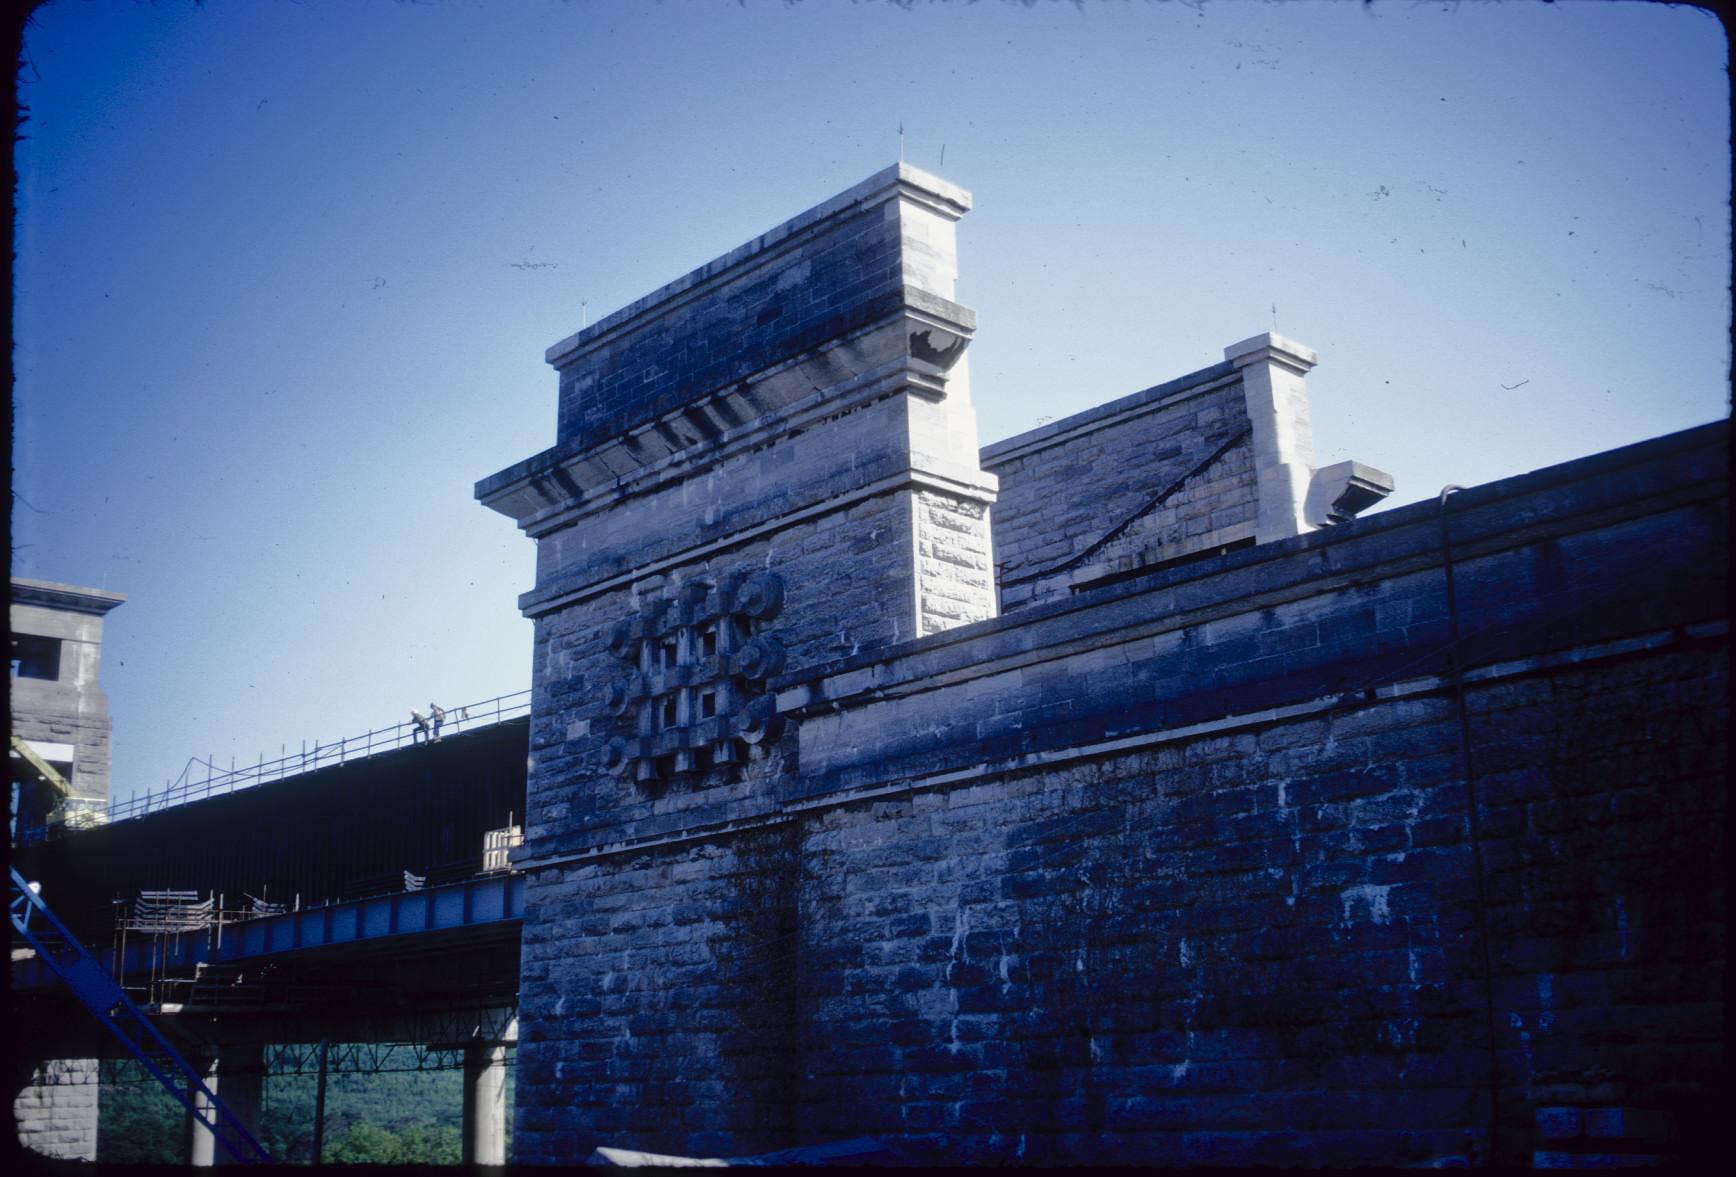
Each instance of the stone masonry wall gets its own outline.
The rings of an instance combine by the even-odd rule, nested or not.
[[[101,804],[109,795],[112,725],[99,679],[103,621],[99,615],[27,604],[14,604],[9,611],[12,631],[61,640],[59,676],[54,681],[14,676],[10,683],[10,717],[13,733],[30,740],[74,745],[72,785],[75,794]]]
[[[924,636],[996,615],[995,588],[988,529],[981,524],[990,510],[984,503],[921,489],[912,495],[915,513],[916,559],[919,573],[918,636]]]
[[[1728,645],[1720,641],[1682,652],[1625,658],[1597,668],[1578,668],[1470,696],[1479,781],[1502,1072],[1516,1077],[1506,1094],[1521,1129],[1527,1107],[1635,1105],[1683,1112],[1685,1128],[1709,1144],[1708,1084],[1724,1068],[1724,900],[1721,827],[1727,815]]]
[[[1711,427],[1456,495],[1448,522],[1456,606],[1445,593],[1448,555],[1434,502],[1139,578],[775,680],[791,730],[726,808],[683,795],[543,816],[550,851],[527,887],[525,1002],[558,1011],[525,1021],[517,1160],[575,1162],[597,1144],[716,1156],[872,1134],[930,1161],[1146,1164],[1387,1164],[1528,1159],[1536,1108],[1621,1104],[1677,1112],[1689,1134],[1707,1130],[1722,1065],[1724,763],[1728,751],[1727,431]],[[551,700],[538,731],[586,720]]]
[[[95,1161],[98,1123],[98,1065],[95,1059],[51,1060],[37,1065],[22,1088],[15,1095],[13,1107],[17,1141],[23,1149],[42,1156],[68,1160]]]
[[[1476,893],[1454,702],[1438,694],[1173,743],[1165,748],[833,808],[803,824],[801,948],[802,1124],[813,1141],[865,1134],[925,1141],[934,1159],[983,1163],[1387,1165],[1476,1156],[1486,1136],[1487,1057]],[[1544,1104],[1704,1100],[1721,1067],[1722,891],[1716,886],[1723,815],[1722,646],[1715,645],[1533,677],[1472,692],[1473,744],[1491,772],[1481,813],[1507,1160],[1528,1156],[1531,1109]]]
[[[694,1155],[725,1155],[865,1135],[904,1141],[927,1159],[980,1163],[1401,1164],[1475,1155],[1486,1130],[1481,960],[1454,705],[1437,694],[1157,749],[804,814],[792,837],[762,834],[776,869],[745,862],[732,842],[705,841],[562,872],[558,916],[528,921],[525,982],[563,995],[562,1054],[522,1047],[520,1159],[574,1161],[600,1142]],[[1678,1106],[1704,1096],[1722,1064],[1721,892],[1680,883],[1718,877],[1725,743],[1718,675],[1728,650],[1710,647],[1533,677],[1471,693],[1475,748],[1490,771],[1482,817],[1507,1159],[1524,1159],[1531,1108],[1563,1102]]]
[[[1209,467],[1184,482],[1155,509],[1133,519],[1122,532],[1106,542],[1078,566],[1072,577],[1076,584],[1162,562],[1169,559],[1253,539],[1258,503],[1251,439],[1244,438],[1233,443]]]
[[[655,1151],[735,1152],[773,1149],[794,1136],[797,1078],[793,1048],[795,883],[787,829],[772,827],[739,837],[662,852],[625,854],[562,870],[528,892],[520,1001],[555,1012],[525,1025],[520,1036],[515,1160],[581,1164],[598,1141],[632,1139]]]
[[[1253,469],[1244,453],[1249,424],[1239,378],[1224,363],[985,448],[982,466],[1001,480],[992,524],[1003,610],[1066,593],[1071,584],[1113,572],[1123,556],[1128,567],[1167,560],[1252,537],[1257,505]],[[1144,538],[1136,552],[1127,542],[1126,532],[1137,527]]]
[[[100,805],[106,803],[109,790],[109,773],[111,762],[112,721],[105,711],[78,711],[76,703],[63,709],[50,704],[40,707],[25,703],[15,707],[11,719],[11,731],[25,740],[73,745],[75,749],[71,784],[76,794]]]
[[[702,811],[710,821],[762,815],[774,801],[776,791],[765,783],[786,771],[777,741],[754,747],[743,773],[717,771],[672,790],[647,790],[603,766],[607,740],[617,721],[608,710],[608,685],[623,674],[623,663],[606,648],[611,629],[653,594],[666,595],[675,583],[743,568],[776,568],[786,584],[784,608],[765,628],[785,645],[790,667],[820,665],[870,645],[910,640],[915,634],[885,633],[887,618],[877,580],[852,575],[851,563],[872,559],[878,551],[908,551],[913,547],[911,507],[908,494],[889,494],[867,499],[843,512],[793,525],[767,538],[697,561],[539,618],[535,629],[531,748],[535,786],[527,793],[526,857],[534,857],[607,843],[631,830],[643,835],[685,828]],[[836,537],[844,528],[857,538],[840,548]],[[540,884],[532,878],[527,903]]]

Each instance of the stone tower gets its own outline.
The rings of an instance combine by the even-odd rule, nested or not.
[[[37,756],[69,783],[73,794],[58,809],[65,819],[74,824],[100,817],[108,802],[111,722],[99,680],[103,617],[126,600],[124,595],[102,590],[12,577],[10,611],[11,645],[10,716],[13,734],[25,740]],[[20,798],[28,811],[25,824],[37,825],[57,802],[53,797]]]
[[[546,357],[559,373],[558,444],[479,483],[476,496],[538,541],[536,586],[519,603],[536,624],[533,713],[568,717],[534,732],[527,856],[591,840],[587,829],[643,830],[649,796],[676,789],[692,804],[720,804],[720,818],[766,798],[744,779],[768,779],[779,727],[763,685],[780,672],[886,646],[994,615],[989,516],[996,481],[980,469],[966,358],[975,315],[955,302],[955,223],[971,204],[964,190],[900,163],[551,347]]]
[[[70,785],[71,795],[61,798],[45,787],[15,749],[11,754],[13,836],[15,843],[43,837],[49,824],[84,825],[102,820],[109,795],[111,721],[98,677],[104,615],[126,601],[125,595],[97,589],[12,577],[10,607],[10,723],[13,736],[26,744],[31,755]],[[14,1063],[13,1112],[19,1145],[35,1154],[69,1160],[95,1160],[98,1122],[98,1071],[95,1059],[28,1059],[21,1056]]]
[[[592,1132],[625,1131],[627,1116],[653,1116],[679,1056],[709,1058],[712,1091],[682,1116],[682,1138],[734,1151],[788,1139],[790,1020],[776,1011],[791,998],[788,974],[763,952],[793,925],[795,885],[783,803],[798,792],[797,740],[779,719],[773,685],[779,677],[995,615],[989,512],[997,481],[981,469],[965,354],[975,315],[955,302],[955,224],[971,205],[966,191],[900,163],[555,345],[546,356],[560,375],[556,446],[478,483],[476,496],[537,540],[537,582],[519,606],[535,622],[531,754],[524,847],[516,859],[538,917],[522,948],[519,1157],[567,1161],[575,1106]],[[717,963],[684,994],[622,980],[621,962],[586,938],[645,892],[629,848],[675,838],[674,862],[693,860],[692,885],[659,893],[652,953]],[[760,1011],[744,1019],[674,1019],[666,1036],[634,1036],[646,1017],[669,1019],[671,1001]],[[721,842],[687,843],[695,826],[734,831]],[[605,1058],[573,1037],[609,1038]]]

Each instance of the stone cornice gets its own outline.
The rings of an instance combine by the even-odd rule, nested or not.
[[[17,577],[11,577],[11,604],[26,605],[101,616],[128,600],[125,594],[98,589]]]
[[[565,584],[533,590],[521,595],[518,602],[522,615],[534,619],[681,565],[708,558],[791,525],[819,515],[844,509],[856,502],[909,487],[939,491],[950,496],[990,505],[995,500],[995,489],[947,474],[912,468],[742,529],[704,544],[689,547],[625,571],[582,584]]]
[[[1298,375],[1304,375],[1318,364],[1318,354],[1311,348],[1275,333],[1267,332],[1225,347],[1225,359],[1239,369],[1260,362],[1276,363]]]
[[[615,497],[660,483],[659,473],[677,466],[686,478],[745,449],[769,443],[780,433],[805,427],[813,415],[831,415],[903,390],[935,400],[945,395],[945,374],[967,347],[975,327],[974,311],[928,292],[907,285],[897,309],[859,330],[807,353],[774,364],[748,380],[725,387],[598,444],[562,443],[477,482],[474,495],[486,506],[516,519],[534,537],[592,510],[588,503],[575,509],[574,500],[600,487],[616,487]],[[805,364],[900,324],[905,328],[897,356],[817,395],[802,374]],[[548,498],[554,509],[527,507],[535,498]],[[538,489],[543,482],[553,482],[553,493]],[[768,409],[756,401],[784,402]]]

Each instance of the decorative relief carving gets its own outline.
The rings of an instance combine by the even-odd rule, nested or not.
[[[746,761],[748,745],[775,740],[783,727],[773,696],[764,692],[764,681],[782,671],[786,652],[776,637],[760,629],[781,610],[784,582],[775,572],[743,570],[716,579],[682,584],[671,596],[648,601],[637,617],[621,619],[609,632],[608,650],[627,664],[626,674],[609,685],[603,703],[622,731],[608,742],[605,766],[644,784]]]

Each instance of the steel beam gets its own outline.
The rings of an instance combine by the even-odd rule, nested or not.
[[[343,946],[397,948],[417,936],[514,923],[523,919],[524,875],[495,874],[415,891],[344,902],[190,932],[131,941],[125,945],[121,978],[160,976],[180,972],[191,978],[197,966],[259,961],[284,954],[326,950]],[[15,993],[46,990],[56,983],[53,973],[38,959],[14,961],[12,979]],[[111,976],[115,975],[113,949],[93,954]]]

